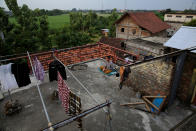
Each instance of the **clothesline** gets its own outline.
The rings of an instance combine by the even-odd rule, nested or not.
[[[77,82],[82,86],[92,99],[98,104],[100,103],[93,97],[93,96],[89,91],[77,78],[67,67],[68,66],[65,66],[55,55],[54,58],[62,64],[68,71]],[[104,112],[107,113],[108,111],[103,108]]]
[[[46,108],[45,103],[43,99],[42,94],[40,90],[39,84],[38,83],[38,79],[36,79],[36,86],[38,90],[38,94],[39,93],[43,108],[48,122],[49,126],[51,125],[50,117],[49,116]],[[94,101],[99,104],[99,103],[88,90],[73,74],[67,67],[67,66],[64,65],[59,59],[54,56],[55,59],[63,65],[63,67],[66,67],[64,68],[68,70],[68,71],[73,77],[85,90]],[[36,70],[36,69],[32,63],[31,59],[32,58],[30,57],[34,55],[30,55],[28,51],[27,52],[27,56],[19,57],[21,58],[25,58],[29,59],[30,64],[32,69],[33,75],[37,77]],[[103,108],[103,110],[107,113],[109,112]]]
[[[47,111],[44,100],[43,99],[42,94],[40,90],[40,88],[38,84],[38,80],[36,79],[36,86],[38,90],[40,97],[44,110],[49,126],[51,123],[50,118]],[[30,56],[28,51],[27,50],[27,54],[30,61],[31,66],[33,73],[33,74],[36,78],[35,74],[35,73],[32,63]]]
[[[101,108],[105,108],[103,107],[108,106],[113,102],[111,100],[107,101],[105,103],[101,104],[100,104],[96,106],[81,113],[79,115],[73,116],[69,118],[59,122],[53,125],[50,126],[54,128],[54,129],[58,129],[58,128],[68,124],[78,119],[87,115],[100,109]],[[44,131],[49,131],[47,130],[51,128],[49,127],[46,128],[41,130]],[[110,126],[111,130],[112,128],[111,127],[111,123]]]

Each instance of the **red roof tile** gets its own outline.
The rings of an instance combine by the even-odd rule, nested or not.
[[[116,21],[116,24],[118,24],[124,17],[128,15],[129,16],[134,20],[136,24],[145,29],[151,32],[152,33],[156,33],[164,30],[170,28],[170,26],[166,23],[164,22],[160,19],[152,12],[133,12],[129,13],[125,13],[120,19]]]

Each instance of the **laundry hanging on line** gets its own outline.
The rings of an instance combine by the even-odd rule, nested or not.
[[[131,73],[130,67],[125,67],[121,66],[120,69],[120,81],[119,88],[122,89],[123,83],[128,77],[129,75],[129,73]]]
[[[11,67],[11,71],[14,75],[16,80],[19,87],[26,86],[31,83],[29,74],[30,72],[30,70],[27,63],[23,63],[21,64],[12,64]]]
[[[37,58],[36,56],[34,59],[33,67],[35,72],[35,75],[38,81],[39,80],[44,81],[44,69],[42,65],[38,59]]]
[[[11,71],[11,67],[12,63],[11,63],[9,64],[8,64],[0,66],[0,82],[2,86],[2,88],[5,92],[6,91],[13,89],[18,88],[18,85],[16,81],[15,77],[12,73]]]
[[[70,112],[69,111],[69,96],[70,90],[69,90],[67,85],[65,81],[63,79],[60,73],[58,72],[57,71],[58,75],[58,85],[59,97],[60,101],[61,99],[62,105],[64,108],[66,113]]]
[[[64,65],[59,62],[60,61],[55,60],[49,64],[49,80],[52,81],[56,80],[57,82],[57,76],[58,78],[57,73],[58,72],[59,72],[64,80],[67,80],[66,71]]]

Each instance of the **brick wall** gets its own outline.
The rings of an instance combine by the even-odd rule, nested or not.
[[[141,37],[150,37],[151,35],[151,33],[150,32],[146,30],[142,30],[141,35]]]
[[[117,61],[121,61],[124,62],[124,58],[121,58],[118,54],[127,54],[136,56],[137,59],[138,57],[138,56],[117,48],[111,46],[106,44],[101,43],[97,43],[97,44],[86,45],[77,47],[70,48],[62,50],[58,50],[54,52],[54,55],[61,61],[66,65],[76,64],[77,63],[94,59],[99,58],[104,58],[108,56],[110,56],[115,64]],[[50,63],[54,60],[52,51],[48,51],[50,52],[44,52],[35,54],[31,54],[31,58],[33,63],[33,58],[36,56],[44,67],[44,70],[48,70],[49,66]],[[27,58],[29,65],[30,68],[30,63],[28,59]],[[24,56],[25,59],[28,56]]]
[[[131,87],[136,91],[138,91],[144,94],[145,95],[157,95],[159,94],[164,95],[168,95],[170,90],[170,86],[173,70],[173,65],[162,60],[155,60],[153,61],[147,62],[142,64],[131,67],[131,72],[129,76],[129,78],[126,82],[127,85]]]

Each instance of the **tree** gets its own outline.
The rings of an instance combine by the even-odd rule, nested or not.
[[[29,51],[36,51],[45,49],[49,49],[51,46],[49,41],[48,32],[48,28],[47,17],[45,16],[39,17],[41,16],[39,8],[34,10],[29,9],[27,5],[23,5],[22,7],[19,7],[17,3],[17,0],[5,0],[6,3],[10,11],[12,11],[16,19],[17,23],[17,24],[13,30],[13,34],[12,35],[13,39],[12,44],[14,45],[14,49],[13,49],[15,53],[19,53]]]
[[[110,31],[109,34],[110,37],[115,37],[115,33],[116,29],[115,26],[115,22],[118,18],[118,14],[116,8],[112,10],[112,14],[108,17],[109,22],[109,26],[108,26]]]
[[[70,47],[77,46],[89,43],[90,41],[90,35],[89,37],[88,33],[84,32],[78,32],[73,30],[71,26],[65,26],[62,30],[62,31],[56,34],[56,42],[59,48],[66,48]]]
[[[44,15],[39,18],[40,28],[39,34],[40,42],[41,42],[43,47],[42,50],[45,50],[53,48],[52,47],[51,42],[49,38],[49,31],[47,17],[48,16]]]
[[[75,8],[74,8],[70,11],[75,12],[78,10]]]
[[[191,26],[196,27],[196,19],[191,20],[190,22],[183,24],[186,26]]]
[[[13,48],[12,40],[13,38],[9,36],[13,36],[11,35],[12,33],[12,31],[14,27],[14,25],[10,23],[8,19],[8,15],[6,15],[3,8],[0,8],[0,55],[2,55],[11,54],[12,52],[12,46]]]
[[[160,18],[163,22],[164,20],[164,15],[156,11],[154,12],[156,16]]]
[[[185,13],[196,13],[196,10],[189,9],[185,9],[184,12]]]
[[[165,13],[170,13],[172,10],[169,8],[165,10]]]

